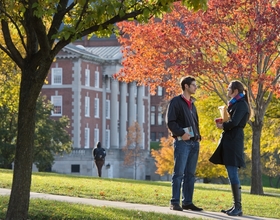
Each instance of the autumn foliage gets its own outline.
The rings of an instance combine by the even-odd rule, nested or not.
[[[157,170],[156,169],[156,173],[162,176],[166,174],[170,174],[171,175],[173,173],[174,159],[173,160],[174,155],[173,138],[169,137],[169,138],[162,137],[160,141],[161,142],[160,146],[161,146],[160,150],[151,150],[151,155],[155,158]]]
[[[149,85],[153,88],[158,85],[165,87],[167,92],[174,93],[178,88],[178,79],[187,74],[203,76],[200,80],[205,87],[212,90],[223,90],[225,86],[231,79],[242,78],[250,88],[251,94],[255,95],[259,87],[266,91],[272,91],[279,95],[280,91],[277,81],[279,77],[279,51],[278,47],[280,35],[280,30],[279,26],[280,16],[279,2],[272,3],[265,0],[249,1],[211,0],[207,11],[192,12],[179,4],[175,4],[175,8],[170,14],[166,14],[161,21],[152,18],[148,24],[141,24],[130,22],[123,22],[118,24],[123,35],[118,39],[123,46],[123,68],[117,77],[125,81],[136,81],[141,84]]]
[[[227,104],[226,87],[232,79],[240,79],[248,91],[253,116],[249,122],[252,129],[252,145],[250,158],[252,162],[251,185],[251,194],[263,194],[261,164],[261,136],[265,113],[273,97],[280,98],[280,87],[279,83],[280,71],[280,52],[279,48],[280,40],[280,2],[264,0],[210,0],[206,11],[193,12],[183,7],[179,3],[175,3],[173,13],[166,14],[161,20],[151,19],[149,24],[143,24],[128,22],[118,23],[121,33],[119,40],[123,47],[123,69],[115,76],[126,82],[134,81],[138,83],[150,86],[152,93],[158,85],[164,87],[170,95],[178,94],[180,90],[178,80],[183,76],[191,74],[196,77],[201,89],[215,92],[223,102]]]

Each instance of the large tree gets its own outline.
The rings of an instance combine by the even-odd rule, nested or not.
[[[252,112],[252,117],[249,122],[252,129],[252,148],[251,159],[252,163],[251,176],[251,194],[263,194],[261,165],[260,142],[264,116],[273,96],[279,97],[280,93],[279,81],[280,73],[279,45],[280,41],[280,2],[265,0],[209,0],[207,12],[199,11],[193,14],[178,3],[172,13],[165,15],[161,21],[154,19],[145,25],[128,22],[122,22],[118,27],[123,31],[120,40],[124,47],[123,52],[124,56],[123,69],[117,77],[122,80],[127,81],[136,80],[140,84],[150,85],[152,89],[161,86],[165,87],[170,94],[179,93],[178,80],[182,75],[191,74],[196,76],[202,88],[216,92],[226,105],[227,101],[225,88],[231,79],[239,79],[244,83],[248,90]]]
[[[6,219],[27,219],[30,195],[30,191],[32,167],[33,143],[34,137],[35,121],[36,101],[53,60],[58,52],[65,46],[71,42],[86,35],[95,34],[99,36],[107,36],[111,34],[116,22],[131,19],[136,19],[141,22],[147,21],[150,16],[155,15],[159,15],[163,12],[170,10],[170,5],[174,0],[143,1],[133,0],[51,0],[29,0],[25,1],[17,0],[0,0],[0,25],[1,33],[3,38],[0,38],[0,49],[12,59],[21,71],[21,77],[19,101],[18,128],[15,161],[12,188],[7,212]],[[205,0],[189,0],[184,2],[190,7],[195,9],[206,5]]]

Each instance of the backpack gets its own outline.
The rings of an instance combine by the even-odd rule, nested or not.
[[[94,159],[97,160],[103,160],[105,158],[106,154],[104,149],[102,148],[96,148],[95,151],[95,155]]]

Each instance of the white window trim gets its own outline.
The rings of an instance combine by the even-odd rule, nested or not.
[[[163,94],[163,88],[160,86],[158,86],[158,96],[162,96]]]
[[[99,140],[99,130],[100,129],[96,128],[94,130],[94,144],[96,144]]]
[[[99,98],[95,98],[94,105],[95,105],[94,108],[94,116],[95,118],[99,118]]]
[[[90,86],[90,70],[89,69],[85,69],[85,86]]]
[[[105,114],[106,118],[106,119],[110,119],[110,100],[106,100]]]
[[[51,75],[52,85],[62,85],[62,68],[52,68],[51,71]],[[55,82],[55,78],[58,77],[60,78],[60,82]]]
[[[62,96],[51,96],[51,102],[53,105],[55,109],[55,106],[60,106],[61,108],[61,112],[59,113],[55,113],[55,112],[53,109],[51,112],[52,116],[62,116],[62,107],[63,109],[62,102],[63,104],[62,100]],[[60,100],[57,99],[61,98],[60,99]]]
[[[94,78],[95,80],[94,85],[95,83],[95,88],[99,88],[99,71],[95,71],[95,77]]]
[[[90,97],[86,96],[85,99],[85,117],[90,117]]]
[[[158,112],[158,125],[162,125],[162,121],[163,121],[162,117],[162,113],[160,112]]]
[[[90,138],[90,128],[85,128],[85,143],[84,148],[89,148]]]
[[[162,124],[163,121],[162,108],[161,106],[158,106],[158,125],[162,125],[163,123]]]
[[[151,112],[151,123],[150,121],[151,125],[155,125],[155,113],[153,112]]]

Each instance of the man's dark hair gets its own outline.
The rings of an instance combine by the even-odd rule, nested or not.
[[[180,84],[181,82],[181,87],[184,92],[185,89],[185,85],[186,83],[189,87],[194,80],[195,82],[195,78],[194,78],[190,76],[185,76],[187,77],[182,77],[181,80]]]

